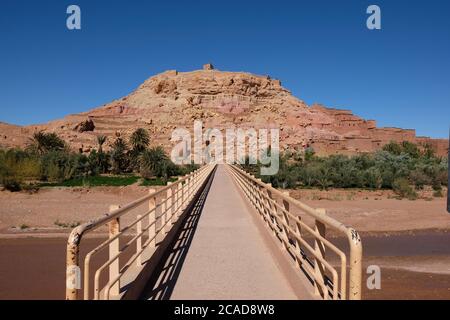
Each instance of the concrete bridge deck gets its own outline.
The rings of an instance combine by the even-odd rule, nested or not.
[[[287,278],[286,274],[267,244],[262,230],[257,227],[253,213],[238,190],[225,166],[218,166],[215,176],[203,193],[192,214],[187,218],[178,238],[167,258],[163,263],[157,277],[149,282],[142,298],[149,299],[197,299],[201,300],[228,299],[307,299],[311,296],[307,291],[299,295],[298,290],[294,290]]]

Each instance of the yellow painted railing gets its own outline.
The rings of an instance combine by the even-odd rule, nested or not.
[[[362,244],[361,239],[356,230],[348,227],[327,215],[325,210],[312,208],[265,183],[236,166],[227,166],[235,181],[255,209],[260,215],[273,235],[294,260],[299,269],[307,275],[314,287],[316,295],[324,299],[345,300],[345,299],[356,300],[361,299],[362,264]],[[326,229],[332,229],[338,233],[342,234],[348,239],[349,247],[349,258],[344,252],[332,243],[332,239],[326,239]],[[339,258],[339,270],[328,260],[326,254],[327,250]],[[302,214],[313,222],[309,225],[301,218]],[[294,209],[301,213],[301,214],[293,214]],[[349,270],[347,275],[347,264]]]
[[[121,280],[132,265],[141,267],[143,263],[143,256],[145,252],[154,252],[179,219],[188,205],[192,203],[205,186],[216,165],[207,165],[158,190],[150,189],[148,195],[122,207],[111,205],[109,213],[95,220],[77,227],[72,232],[68,239],[67,248],[66,273],[66,300],[76,300],[80,298],[79,294],[83,289],[85,300],[92,298],[90,293],[93,283],[93,299],[107,299],[120,297],[121,291]],[[84,271],[82,276],[81,267],[80,246],[85,235],[102,227],[107,227],[109,231],[109,239],[101,243],[85,255],[83,265]],[[102,251],[108,253],[105,261],[97,268],[92,268],[92,258],[101,256]],[[106,285],[101,285],[101,276],[107,277]],[[129,258],[123,266],[119,263],[124,257]],[[130,221],[125,224],[120,222],[128,217]],[[124,245],[120,245],[122,241],[126,241]]]

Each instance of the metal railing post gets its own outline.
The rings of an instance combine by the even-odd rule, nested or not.
[[[117,235],[120,231],[120,218],[116,218],[108,223],[109,231],[109,237],[110,239]],[[119,276],[120,270],[120,261],[118,257],[109,267],[109,281]],[[119,254],[120,248],[120,239],[118,238],[109,244],[109,259],[112,259]],[[111,289],[111,295],[118,296],[120,292],[120,280],[114,284]],[[109,212],[111,213],[121,208],[117,205],[110,205]]]
[[[168,215],[168,229],[171,229],[173,221],[173,214],[174,210],[173,205],[174,201],[173,200],[173,190],[171,186],[166,192],[167,203],[166,208]],[[168,182],[167,185],[170,186],[172,185],[172,182]]]
[[[282,248],[284,249],[282,250],[289,250],[289,238],[288,227],[283,226],[282,223],[287,224],[285,225],[289,226],[289,219],[286,213],[287,212],[290,212],[290,203],[282,198],[278,197],[277,200],[278,203],[286,212],[285,212],[281,209],[276,210],[276,212],[274,216],[274,219],[276,223],[281,229],[281,234],[280,236],[283,244]],[[287,191],[283,191],[282,193],[287,196],[289,196],[289,192]],[[281,226],[279,222],[279,221],[281,220]]]
[[[196,171],[194,171],[194,173],[192,177],[192,189],[193,189],[192,191],[194,195],[196,188]]]
[[[270,222],[272,221],[271,214],[271,204],[269,198],[269,194],[267,189],[263,188],[261,191],[262,197],[262,202],[264,215],[264,219],[266,222],[268,228],[270,229],[272,228]]]
[[[140,252],[142,248],[142,235],[138,237],[136,243],[136,252]],[[142,220],[137,223],[137,233],[138,235],[142,233]],[[139,255],[136,260],[137,267],[142,265],[142,257],[143,256]],[[137,219],[141,219],[142,217],[143,216],[139,215],[138,214]]]
[[[188,198],[190,199],[192,198],[194,194],[193,179],[192,177],[189,177],[188,182]]]
[[[290,206],[289,202],[283,199],[281,201],[282,206],[286,209],[285,210],[289,212],[290,208]],[[289,191],[283,191],[282,193],[288,197],[290,196],[290,195]]]
[[[295,221],[295,231],[296,235],[295,240],[296,249],[297,253],[301,255],[302,251],[300,238],[301,240],[302,238],[302,232],[300,223],[301,219],[300,215],[296,218],[299,219]],[[297,264],[298,267],[301,268],[303,263],[302,259],[296,256],[295,255],[295,260]]]
[[[183,201],[182,183],[179,181],[182,179],[181,177],[177,180],[179,180],[177,184],[177,218],[181,213],[181,209]]]
[[[273,196],[270,190],[268,189],[266,189],[266,194],[268,198],[267,203],[267,204],[269,207],[268,218],[269,216],[270,221],[267,221],[268,226],[274,235],[275,237],[276,235],[276,231],[271,224],[273,224],[276,219],[277,219],[276,216],[277,209],[275,205],[273,204],[272,199],[273,201]],[[272,187],[272,185],[273,184],[270,183],[266,184],[268,187]]]
[[[182,208],[184,207],[188,197],[188,181],[186,180],[185,180],[183,185],[182,183]]]
[[[321,294],[324,298],[328,297],[328,292],[321,292],[321,289],[325,282],[325,268],[321,262],[316,258],[315,259],[314,265],[315,277],[314,287],[315,289],[315,294]],[[314,245],[314,249],[318,257],[325,259],[325,246],[322,241],[315,238]],[[318,234],[324,238],[326,237],[326,227],[323,223],[316,219],[315,222],[315,230]],[[317,212],[321,214],[326,214],[326,209],[316,209]]]
[[[282,200],[281,203],[285,211],[281,211],[281,217],[277,217],[276,219],[281,219],[281,220],[283,224],[280,226],[282,230],[282,234],[281,235],[283,242],[283,249],[287,251],[289,251],[289,229],[290,221],[287,212],[290,212],[290,205],[288,201]]]
[[[162,200],[160,196],[156,196],[158,197],[155,197],[155,227],[156,233],[158,233],[162,226],[162,213],[163,215],[162,206]],[[156,243],[156,238],[155,241]]]
[[[350,256],[349,287],[349,300],[360,300],[362,295],[361,289],[362,281],[362,246],[361,239],[357,231],[351,228],[348,235],[350,246]]]
[[[167,198],[164,197],[164,194],[160,199],[160,203],[161,207],[160,209],[161,217],[160,215],[161,231],[162,235],[165,236],[167,228],[166,229],[167,213]]]
[[[257,200],[256,191],[256,187],[253,181],[250,181],[251,193],[251,200],[255,207],[257,208]],[[253,175],[252,178],[254,178]]]
[[[69,237],[67,245],[66,264],[66,300],[78,300],[78,290],[81,289],[80,286],[81,277],[79,265],[79,244],[80,238],[78,234],[74,235],[74,232]]]
[[[149,229],[148,228],[149,235],[149,239],[155,238],[156,234],[156,198],[152,196],[149,200],[148,207],[149,212],[150,212],[148,217]],[[149,246],[151,248],[155,248],[156,242],[156,238],[152,240],[151,239]],[[151,194],[155,193],[157,191],[154,189],[149,189],[148,193]]]

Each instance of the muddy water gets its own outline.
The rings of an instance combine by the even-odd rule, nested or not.
[[[364,252],[364,267],[375,264],[381,266],[381,290],[368,290],[365,285],[368,274],[364,274],[363,293],[363,299],[405,299],[409,300],[420,299],[435,299],[450,300],[450,233],[411,234],[390,236],[362,236]]]
[[[66,238],[28,238],[26,239],[0,239],[0,299],[25,299],[29,300],[40,299],[50,299],[52,300],[65,299],[65,274],[66,252]],[[80,251],[81,257],[83,257],[91,250],[107,239],[103,238],[88,238],[84,239]],[[107,255],[107,250],[103,250],[91,260],[92,270],[96,270],[106,261]],[[125,251],[124,258],[120,262],[121,268],[131,256],[132,252]],[[103,286],[107,281],[107,275],[103,273],[100,277],[100,285]],[[124,237],[121,241],[122,245],[127,241],[128,237]],[[92,283],[94,277],[93,273],[90,278]],[[93,296],[93,287],[89,295]],[[83,273],[84,266],[80,266]]]
[[[450,274],[434,274],[426,271],[426,266],[442,260],[450,261],[450,233],[427,233],[429,234],[382,236],[363,236],[365,265],[378,263],[382,266],[382,290],[364,290],[363,297],[367,299],[450,299]],[[66,239],[47,239],[30,238],[26,239],[0,239],[0,299],[64,299],[65,281],[65,251]],[[399,260],[406,259],[409,264],[421,263],[425,269],[421,272],[413,272],[405,269],[391,268],[389,265],[392,258]],[[94,239],[86,239],[82,251],[82,255],[101,241]],[[332,241],[345,249],[346,239],[335,239]],[[365,279],[362,287],[365,287]]]
[[[65,287],[65,257],[64,253],[65,247],[65,239],[19,239],[11,240],[0,240],[0,299],[63,299]]]
[[[431,256],[450,255],[450,232],[435,232],[431,233],[405,234],[387,236],[381,235],[361,235],[363,243],[364,255],[371,256],[385,257],[392,256],[400,256],[404,257],[411,256]],[[341,246],[345,247],[347,244],[347,239],[338,238],[335,243],[337,243]]]

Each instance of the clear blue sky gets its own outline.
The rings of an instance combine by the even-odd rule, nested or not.
[[[147,78],[166,69],[185,71],[199,69],[203,63],[212,62],[219,70],[246,71],[278,77],[293,94],[309,104],[317,102],[333,107],[351,109],[357,114],[369,119],[376,119],[381,126],[393,126],[417,129],[418,134],[447,138],[450,118],[450,0],[409,1],[405,0],[386,1],[376,0],[254,1],[250,0],[204,1],[66,0],[2,0],[0,6],[0,121],[21,124],[41,123],[96,107],[128,94]],[[66,7],[71,4],[78,4],[82,11],[82,31],[70,31],[66,29]],[[382,31],[369,31],[366,27],[366,7],[371,4],[378,4],[382,10]]]

